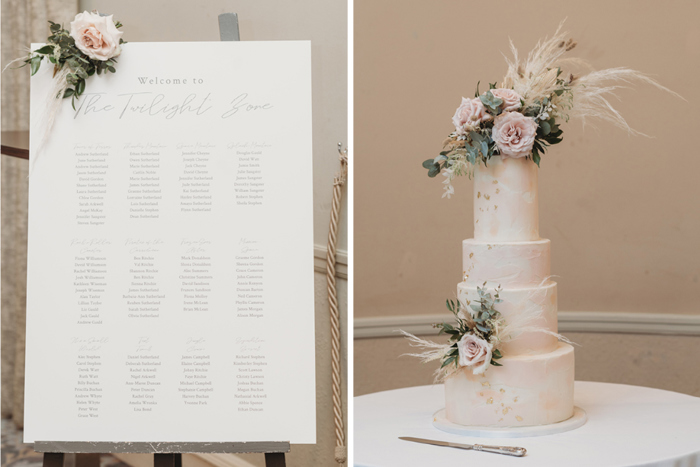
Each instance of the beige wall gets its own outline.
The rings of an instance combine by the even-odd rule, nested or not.
[[[429,179],[420,162],[438,154],[442,141],[453,128],[450,120],[462,96],[472,97],[477,84],[501,80],[506,68],[502,53],[509,53],[509,36],[525,55],[541,36],[551,35],[561,19],[568,17],[565,27],[580,45],[573,51],[598,69],[625,66],[646,72],[688,99],[685,103],[644,84],[618,92],[623,101],[615,104],[633,127],[654,137],[632,137],[591,120],[584,130],[578,120],[564,125],[564,141],[543,157],[540,172],[540,228],[542,237],[552,240],[552,272],[558,276],[560,310],[700,315],[700,155],[696,141],[700,122],[698,77],[700,73],[700,1],[618,1],[598,0],[554,2],[542,0],[520,2],[497,0],[485,4],[455,0],[355,0],[355,129],[356,163],[354,227],[355,255],[355,318],[379,317],[445,313],[444,299],[454,296],[461,273],[461,240],[473,236],[471,181],[458,178],[452,200],[442,199],[442,179]],[[700,337],[675,338],[603,334],[575,335],[585,345],[577,351],[577,377],[664,387],[700,395],[697,379],[687,382],[688,372],[700,364]],[[419,369],[420,364],[398,357],[406,348],[395,339],[355,340],[355,394],[404,385],[424,384],[432,369]]]
[[[289,466],[333,465],[335,444],[330,373],[330,330],[325,275],[322,271],[329,225],[333,178],[339,167],[336,146],[339,141],[347,145],[347,5],[345,0],[306,0],[291,2],[280,0],[257,2],[238,0],[212,0],[197,2],[185,0],[81,0],[80,7],[84,10],[98,9],[105,13],[112,13],[124,23],[125,40],[133,42],[150,41],[219,41],[218,14],[226,12],[235,12],[239,15],[241,40],[312,40],[314,187],[314,232],[317,254],[316,292],[317,380],[317,445],[294,445],[288,459]],[[344,197],[338,244],[340,261],[347,262],[347,201]],[[343,331],[347,322],[347,282],[339,277],[338,283]],[[263,455],[242,456],[255,465],[263,465]],[[233,457],[219,464],[229,466],[249,464]],[[342,342],[343,370],[347,368],[346,362],[347,346]]]

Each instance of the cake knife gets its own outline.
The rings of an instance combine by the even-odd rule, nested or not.
[[[470,450],[502,454],[519,457],[525,456],[527,452],[525,448],[508,446],[494,446],[475,444],[475,445],[454,443],[442,441],[410,437],[398,437],[402,440],[426,444]]]

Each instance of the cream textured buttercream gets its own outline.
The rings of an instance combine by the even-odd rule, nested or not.
[[[445,381],[446,413],[448,420],[463,425],[490,426],[529,426],[555,423],[573,416],[574,362],[573,346],[560,342],[555,350],[544,354],[507,356],[501,359],[502,367],[491,367],[482,375],[474,375],[469,367],[463,368]]]
[[[538,168],[531,160],[506,158],[503,162],[499,156],[489,159],[488,166],[477,164],[474,174],[474,238],[479,241],[500,242],[514,242],[539,240],[537,173]]]

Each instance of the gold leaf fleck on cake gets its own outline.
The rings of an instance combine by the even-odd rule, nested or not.
[[[501,388],[500,391],[501,393],[505,393],[506,392],[505,389]]]
[[[502,412],[505,416],[508,412],[509,411],[513,409],[510,407],[505,407]]]
[[[497,421],[500,422],[501,422],[505,419],[501,418]]]
[[[470,259],[473,258],[474,254],[473,252],[469,254],[469,257]]]
[[[488,387],[490,388],[490,383],[487,381],[480,383],[483,385],[481,386]]]
[[[504,405],[504,403],[501,403],[502,408]]]
[[[498,207],[498,205],[495,205],[494,207],[494,211],[497,211]]]
[[[492,247],[491,245],[487,245],[489,251],[490,249],[491,251]]]
[[[515,417],[517,421],[522,421],[523,419],[523,418],[517,415],[515,416],[517,417]]]
[[[478,191],[477,198],[480,198],[481,197],[481,193],[479,192]]]
[[[478,218],[475,222],[476,225],[479,221]]]
[[[490,200],[490,195],[484,194],[484,198],[487,200]]]
[[[500,193],[500,189],[497,188],[495,191],[496,194],[499,194]]]
[[[517,404],[518,400],[518,397],[515,397],[514,399],[514,403],[515,401]]]
[[[493,399],[491,396],[487,401],[486,403],[489,404],[493,404]]]
[[[494,184],[498,184],[498,181],[494,179],[492,183]]]

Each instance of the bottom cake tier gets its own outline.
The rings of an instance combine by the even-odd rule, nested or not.
[[[560,343],[554,351],[537,355],[504,356],[499,362],[502,367],[490,366],[483,374],[474,375],[470,367],[465,367],[445,380],[446,417],[450,421],[461,425],[505,427],[516,426],[532,426],[556,423],[568,419],[573,415],[574,405],[573,399],[574,385],[574,349],[570,344]]]

